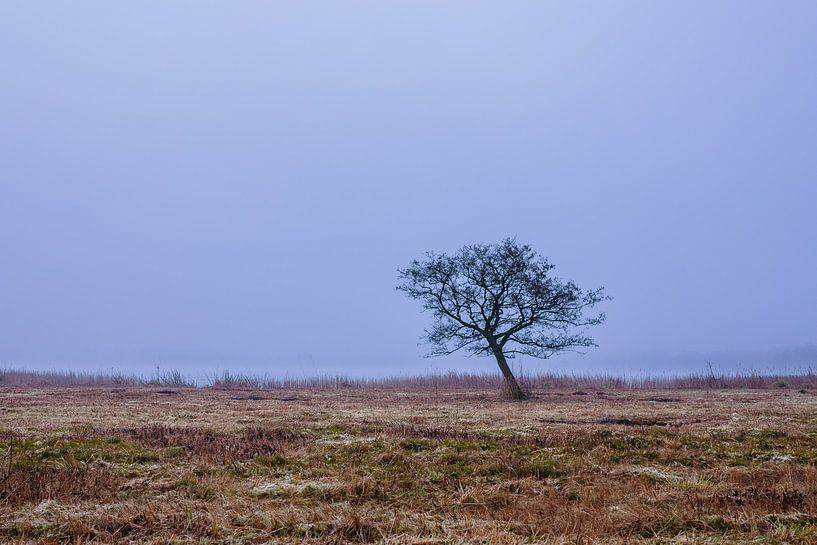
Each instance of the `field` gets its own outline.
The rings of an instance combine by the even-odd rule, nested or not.
[[[487,543],[564,543],[583,544],[698,543],[817,544],[817,389],[783,384],[762,388],[542,388],[531,402],[506,402],[493,389],[425,388],[216,389],[141,385],[61,387],[3,386],[0,393],[0,543]]]

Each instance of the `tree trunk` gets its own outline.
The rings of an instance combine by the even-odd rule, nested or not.
[[[524,392],[518,383],[512,372],[500,347],[493,348],[493,350],[495,357],[504,377],[506,387],[509,394],[516,400],[525,400],[529,399],[528,395]]]

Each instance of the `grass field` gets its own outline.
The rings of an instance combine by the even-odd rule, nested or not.
[[[0,540],[5,543],[571,543],[579,544],[698,543],[815,544],[817,535],[817,389],[781,386],[777,388],[747,389],[554,388],[539,390],[531,402],[509,402],[487,389],[375,388],[243,390],[177,388],[141,385],[67,388],[6,386],[0,389]]]

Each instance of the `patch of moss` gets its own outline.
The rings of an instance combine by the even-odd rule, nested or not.
[[[350,425],[335,423],[333,423],[326,426],[312,429],[312,432],[321,437],[327,437],[343,435],[361,435],[361,430],[356,427]]]
[[[12,524],[0,526],[0,536],[16,539],[56,539],[61,535],[58,527],[52,524],[46,523],[36,523],[34,524],[24,523],[22,524]]]
[[[137,444],[117,438],[64,439],[60,438],[38,438],[34,439],[16,440],[11,443],[11,448],[13,463],[19,467],[23,467],[50,462],[64,462],[69,463],[103,461],[111,463],[142,463],[159,460],[153,452],[143,449]],[[0,450],[7,451],[10,443],[0,443]]]
[[[411,438],[400,441],[399,446],[403,449],[407,451],[414,452],[418,452],[425,451],[435,449],[435,445],[431,440]]]
[[[260,465],[264,467],[272,468],[276,468],[285,466],[290,462],[287,458],[281,455],[275,454],[265,455],[259,456],[254,459],[255,463]]]
[[[209,501],[213,500],[217,495],[217,488],[210,483],[204,482],[192,477],[184,477],[175,483],[175,489],[185,497],[198,500]]]

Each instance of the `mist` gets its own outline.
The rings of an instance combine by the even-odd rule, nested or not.
[[[433,2],[145,3],[130,5],[90,2],[38,7],[28,3],[5,3],[0,13],[0,367],[152,372],[157,366],[204,374],[227,370],[274,375],[346,374],[391,375],[446,370],[495,370],[490,358],[424,358],[427,349],[417,343],[430,318],[395,289],[396,270],[427,251],[453,251],[465,244],[516,237],[556,263],[556,273],[588,288],[603,286],[614,299],[602,305],[608,320],[594,331],[598,348],[543,361],[520,358],[514,364],[530,371],[680,373],[715,367],[722,371],[785,371],[817,365],[817,214],[817,44],[815,3],[624,4]]]

